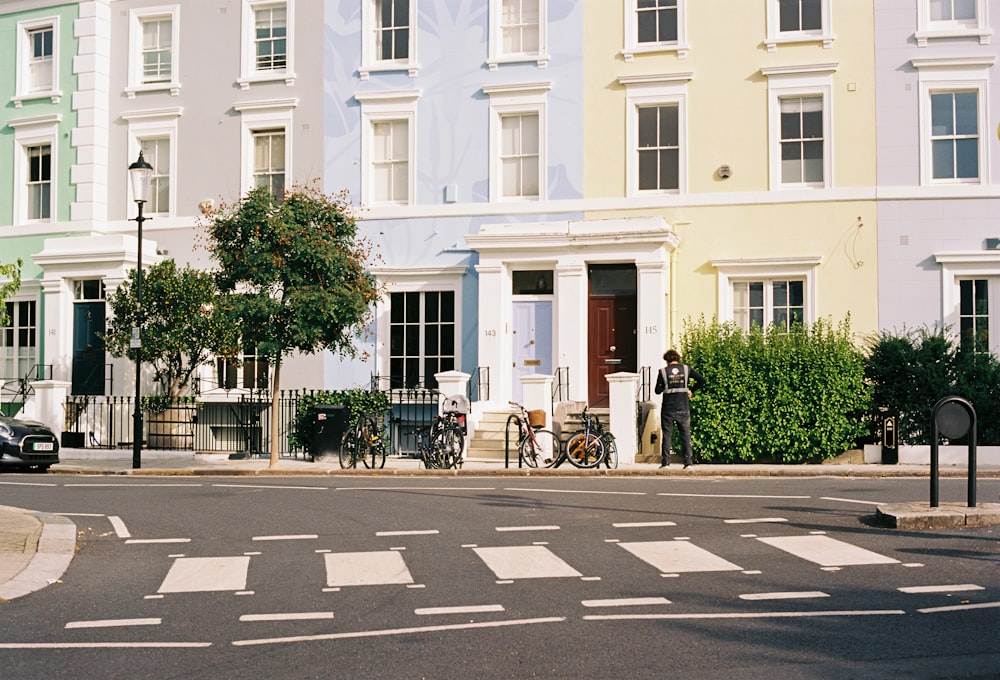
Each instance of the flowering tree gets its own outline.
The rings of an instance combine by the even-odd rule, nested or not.
[[[165,395],[173,398],[188,394],[192,377],[198,367],[212,360],[215,355],[230,356],[235,355],[238,345],[238,335],[224,312],[225,298],[219,297],[212,274],[185,267],[179,270],[171,258],[144,270],[142,285],[142,309],[137,308],[135,292],[135,269],[131,270],[128,277],[107,300],[114,314],[105,337],[107,350],[114,356],[135,358],[135,350],[130,347],[132,328],[141,326],[141,357],[153,365],[155,379],[161,386]]]
[[[209,218],[210,252],[221,268],[215,277],[220,291],[231,298],[231,308],[244,346],[251,346],[273,366],[272,411],[277,414],[282,359],[294,352],[311,353],[327,349],[343,356],[357,356],[354,340],[362,334],[370,320],[372,306],[379,297],[379,286],[367,267],[372,251],[369,243],[357,237],[356,224],[345,194],[328,196],[311,187],[291,187],[281,196],[275,196],[265,187],[252,188],[236,205],[222,207]],[[270,467],[277,467],[279,451],[278,418],[271,418]]]

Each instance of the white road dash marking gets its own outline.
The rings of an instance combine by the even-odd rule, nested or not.
[[[408,536],[425,535],[435,535],[439,534],[439,530],[401,530],[399,531],[380,531],[376,532],[376,537]]]
[[[313,540],[318,538],[318,535],[314,534],[303,534],[301,535],[282,535],[260,536],[252,537],[251,541],[270,541],[293,540]]]
[[[787,522],[788,520],[784,518],[748,518],[746,519],[730,519],[724,520],[724,523],[729,524],[739,524],[762,523],[776,523]]]
[[[494,604],[490,605],[482,605],[441,607],[419,608],[414,610],[414,613],[419,616],[457,614],[468,614],[479,613],[500,612],[505,611],[504,607],[499,604]]]
[[[19,486],[27,486],[50,487],[54,487],[59,485],[55,483],[45,483],[13,482],[0,482],[0,485]],[[59,514],[65,514],[64,512]]]
[[[883,505],[884,503],[880,501],[868,501],[860,500],[848,499],[833,497],[820,497],[821,500],[835,501],[840,502],[860,504],[877,506],[879,505]]]
[[[528,488],[505,488],[504,491],[530,492],[553,493],[576,494],[614,495],[648,495],[644,492],[603,491],[583,490],[550,489]]]
[[[498,532],[536,531],[550,531],[559,530],[561,527],[554,525],[539,525],[535,526],[519,526],[497,527],[494,529]]]
[[[587,600],[581,601],[582,606],[590,608],[599,607],[649,606],[652,605],[663,605],[672,603],[668,599],[661,597],[647,597],[643,598],[631,598],[609,599]]]
[[[120,538],[130,538],[131,535],[123,521],[117,516],[108,516],[108,519],[117,535]]]
[[[275,644],[309,641],[318,641],[355,638],[378,637],[456,630],[465,630],[485,628],[494,628],[536,624],[564,622],[566,617],[548,617],[544,618],[508,620],[503,621],[478,622],[466,624],[443,625],[366,631],[362,631],[291,637],[233,641],[231,645],[240,646]]]
[[[960,592],[984,590],[984,587],[974,584],[955,584],[951,585],[937,585],[921,586],[903,587],[897,588],[901,592],[910,594],[925,593]]]
[[[284,621],[307,620],[329,620],[334,618],[334,612],[301,612],[299,613],[250,614],[240,616],[238,621],[245,622],[269,622]]]
[[[918,612],[923,614],[932,613],[938,613],[960,611],[972,609],[1000,608],[1000,602],[990,602],[984,603],[958,605],[931,608],[917,609]]]
[[[215,487],[228,488],[264,489],[287,490],[320,490],[324,491],[329,490],[325,487],[317,486],[294,486],[272,485],[229,484],[222,483],[211,484]]]
[[[795,612],[723,613],[685,614],[635,614],[587,615],[582,618],[586,620],[679,620],[738,619],[795,618],[824,617],[849,617],[895,615],[906,615],[905,610],[860,610],[854,611],[847,610],[843,611]]]
[[[165,538],[163,539],[129,539],[124,542],[127,544],[160,544],[183,543],[188,543],[192,540],[189,538]]]
[[[116,627],[145,626],[160,625],[162,621],[160,618],[136,618],[134,619],[113,619],[105,620],[75,621],[69,622],[65,625],[65,629],[101,628]]]
[[[615,528],[633,528],[656,527],[663,527],[676,526],[676,523],[671,521],[656,521],[654,522],[638,522],[616,523],[611,524]]]
[[[157,488],[161,487],[165,488],[182,487],[200,487],[204,485],[197,483],[131,483],[127,484],[117,483],[67,483],[64,487],[104,487],[128,489],[139,488]]]
[[[703,498],[748,498],[771,499],[808,499],[812,496],[802,495],[794,495],[790,496],[780,495],[764,495],[742,494],[704,494],[682,493],[677,493],[659,492],[658,496],[688,497]]]
[[[824,598],[830,595],[820,591],[800,591],[798,592],[777,592],[740,594],[739,598],[745,600],[757,601],[766,600],[798,599]]]
[[[203,648],[212,646],[212,642],[96,642],[92,643],[0,643],[0,649],[126,649],[193,648]]]

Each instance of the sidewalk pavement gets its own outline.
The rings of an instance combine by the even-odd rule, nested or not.
[[[315,461],[283,457],[272,470],[268,457],[231,460],[227,454],[204,454],[188,452],[143,450],[139,469],[133,469],[131,450],[61,449],[60,463],[52,467],[48,474],[174,476],[186,475],[205,476],[436,476],[440,477],[523,476],[582,477],[654,476],[678,479],[704,477],[892,477],[929,478],[930,466],[864,464],[855,456],[847,455],[821,465],[697,465],[685,470],[678,462],[663,470],[655,463],[622,464],[619,468],[582,470],[566,464],[556,469],[517,468],[516,457],[508,468],[502,460],[468,459],[460,470],[424,470],[417,459],[389,457],[383,470],[342,470],[336,458]],[[75,553],[76,526],[69,518],[0,505],[0,604],[58,582]],[[948,503],[933,509],[918,502],[878,507],[878,514],[886,526],[910,529],[946,528],[1000,524],[1000,503],[979,503],[976,509]],[[959,466],[941,466],[940,477],[967,477],[968,470]],[[1000,478],[1000,466],[977,466],[977,478]]]

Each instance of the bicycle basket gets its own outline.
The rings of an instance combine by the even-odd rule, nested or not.
[[[527,410],[528,423],[533,428],[540,428],[545,427],[546,421],[546,412],[543,410]]]

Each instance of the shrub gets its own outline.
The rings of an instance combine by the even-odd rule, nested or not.
[[[315,406],[325,404],[343,405],[348,407],[349,422],[353,423],[360,413],[371,411],[386,413],[390,407],[387,395],[383,392],[354,388],[340,391],[317,391],[303,395],[298,402],[289,440],[291,447],[301,447],[311,456],[315,454],[313,447],[313,421],[315,414]]]
[[[701,459],[713,462],[753,462],[763,460],[802,462],[832,457],[852,447],[868,431],[862,419],[870,404],[870,390],[864,383],[864,355],[853,345],[848,319],[835,327],[829,321],[819,320],[810,326],[796,325],[787,333],[774,327],[744,331],[732,323],[708,322],[703,318],[686,326],[681,343],[686,361],[706,377],[707,385],[693,394],[692,442]]]
[[[873,389],[872,406],[898,413],[898,437],[901,444],[929,444],[931,440],[931,415],[935,404],[944,397],[956,396],[968,399],[977,413],[977,443],[993,445],[1000,444],[1000,362],[992,354],[960,349],[946,328],[925,328],[880,333],[869,340],[866,377]]]

